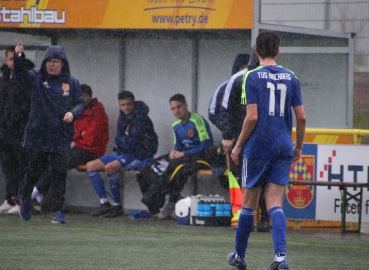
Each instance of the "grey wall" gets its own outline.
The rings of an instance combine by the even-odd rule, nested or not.
[[[171,129],[171,124],[175,119],[172,114],[169,107],[169,99],[171,95],[178,93],[184,94],[190,107],[191,107],[191,90],[192,44],[191,40],[185,39],[174,39],[164,38],[158,39],[152,38],[148,39],[142,38],[135,39],[129,38],[126,42],[125,84],[127,89],[133,92],[137,100],[143,100],[150,108],[150,117],[154,123],[155,129],[159,137],[159,149],[157,155],[161,155],[166,153],[173,148],[173,137]]]
[[[348,108],[347,99],[347,87],[342,87],[347,85],[347,54],[281,54],[277,60],[277,63],[293,71],[299,79],[303,96],[304,106],[307,116],[307,126],[321,128],[347,128],[346,117]],[[318,63],[319,69],[316,65],[311,63]]]

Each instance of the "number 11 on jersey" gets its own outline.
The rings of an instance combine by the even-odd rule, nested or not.
[[[280,106],[280,112],[279,116],[283,117],[284,115],[285,99],[286,101],[287,86],[283,83],[279,83],[278,82],[277,87],[272,83],[271,82],[267,82],[267,87],[270,91],[269,104],[269,115],[274,116],[275,114],[275,91],[278,90],[281,92],[280,95],[279,108]]]

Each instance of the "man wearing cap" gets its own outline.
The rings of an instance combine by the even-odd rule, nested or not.
[[[47,50],[41,65],[40,69],[26,70],[24,63],[24,50],[23,43],[19,42],[15,48],[14,69],[15,75],[18,80],[31,85],[31,108],[24,134],[22,142],[22,146],[29,150],[30,154],[30,160],[22,192],[20,212],[20,216],[25,220],[31,219],[30,205],[31,195],[34,186],[43,172],[50,169],[50,174],[52,178],[51,190],[53,197],[53,209],[54,215],[52,223],[65,223],[66,221],[61,211],[63,206],[66,186],[66,181],[68,161],[68,154],[74,131],[73,121],[81,116],[85,109],[80,86],[79,80],[70,75],[69,63],[62,46],[50,46]]]

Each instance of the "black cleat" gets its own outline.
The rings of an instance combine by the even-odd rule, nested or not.
[[[111,204],[108,202],[101,204],[100,209],[98,211],[91,213],[91,215],[97,217],[103,215],[104,215],[110,212],[112,208]]]

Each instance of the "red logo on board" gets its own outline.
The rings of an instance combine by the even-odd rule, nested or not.
[[[304,208],[308,206],[312,202],[314,195],[314,186],[294,185],[287,185],[286,190],[286,197],[288,201],[291,205],[296,208]],[[299,161],[290,171],[290,176],[289,174],[291,180],[305,181],[312,181],[315,174],[315,156],[311,155],[302,155]]]

